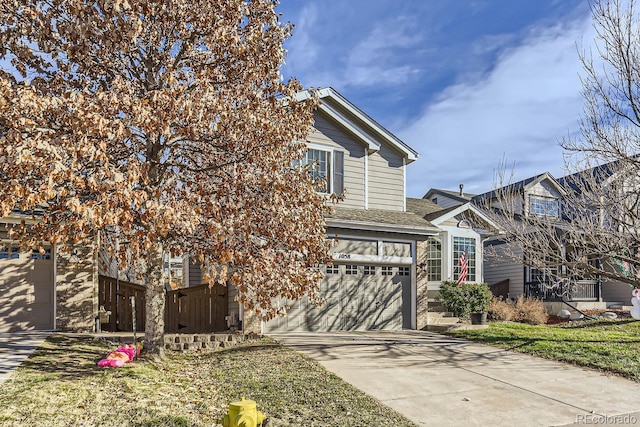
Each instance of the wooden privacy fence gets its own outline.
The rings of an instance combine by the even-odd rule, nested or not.
[[[166,293],[165,316],[165,333],[194,333],[219,332],[228,330],[226,319],[228,298],[227,288],[221,285],[216,285],[211,288],[206,284],[170,291]],[[132,317],[131,296],[135,297],[136,313],[136,329],[144,332],[145,322],[145,309],[144,286],[104,276],[99,276],[99,305],[111,313],[108,323],[102,323],[102,330],[116,332],[133,330]]]

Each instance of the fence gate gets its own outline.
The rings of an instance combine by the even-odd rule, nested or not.
[[[226,320],[228,296],[227,288],[218,284],[212,287],[205,284],[167,292],[165,319],[165,332],[170,333],[193,333],[226,331],[228,329]]]
[[[131,296],[135,297],[136,313],[136,329],[143,332],[145,328],[145,309],[144,286],[100,275],[99,278],[99,306],[104,308],[107,311],[111,311],[111,315],[108,322],[101,325],[102,330],[114,332],[123,331],[133,331],[132,319]]]

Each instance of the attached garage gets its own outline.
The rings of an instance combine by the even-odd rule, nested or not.
[[[43,254],[38,251],[22,252],[17,247],[5,242],[0,245],[0,332],[26,331],[33,330],[54,330],[54,263],[51,249],[47,248]]]
[[[325,278],[321,284],[321,294],[327,301],[322,307],[316,307],[309,303],[306,297],[299,301],[292,302],[286,316],[273,319],[265,324],[265,332],[314,331],[392,330],[400,330],[409,322],[411,314],[410,309],[411,267],[408,265],[336,264],[326,267]]]

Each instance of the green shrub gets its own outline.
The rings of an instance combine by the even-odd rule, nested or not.
[[[513,320],[524,323],[535,325],[545,324],[547,322],[548,318],[543,302],[537,299],[525,297],[521,295],[516,302],[515,307],[515,316]]]
[[[514,305],[511,301],[504,301],[501,296],[498,298],[493,298],[489,307],[487,311],[488,313],[488,319],[496,321],[510,321],[514,320],[516,311]]]
[[[440,297],[449,311],[450,311],[457,317],[468,318],[471,312],[486,312],[492,299],[492,294],[487,284],[463,283],[459,285],[455,282],[450,281],[446,281],[441,285],[440,292]]]

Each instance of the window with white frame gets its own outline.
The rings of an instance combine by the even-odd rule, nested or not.
[[[453,280],[457,282],[461,271],[460,259],[463,253],[468,262],[468,271],[466,281],[471,282],[475,282],[476,278],[476,246],[475,248],[476,241],[474,238],[460,237],[453,237]]]
[[[442,243],[439,237],[429,237],[427,241],[427,281],[442,281]]]
[[[344,152],[341,151],[312,147],[307,150],[302,159],[294,162],[294,165],[309,165],[309,172],[314,182],[324,182],[321,192],[339,194],[344,191]]]
[[[530,213],[535,215],[551,217],[558,218],[560,217],[560,203],[559,199],[553,198],[543,197],[531,195],[529,198],[529,203]]]

